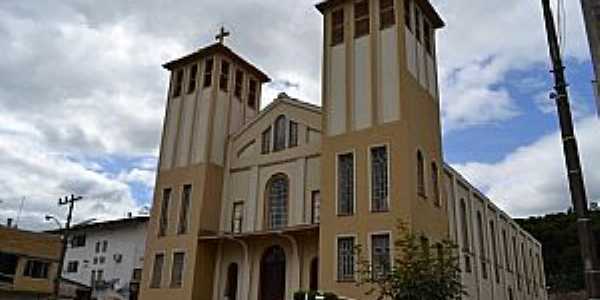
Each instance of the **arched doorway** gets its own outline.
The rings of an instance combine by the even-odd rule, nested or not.
[[[264,300],[284,300],[285,296],[286,266],[286,260],[284,250],[279,246],[274,246],[267,249],[264,253],[261,260],[260,277],[260,284],[259,299]]]
[[[318,258],[314,258],[311,262],[310,267],[309,290],[314,291],[318,290]]]

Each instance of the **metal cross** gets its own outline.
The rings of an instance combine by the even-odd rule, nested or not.
[[[223,26],[220,28],[220,32],[215,36],[215,39],[219,41],[220,44],[223,44],[226,37],[230,36],[230,32],[226,31],[224,27]]]

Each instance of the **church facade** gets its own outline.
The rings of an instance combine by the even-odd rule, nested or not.
[[[370,299],[365,295],[366,287],[357,287],[355,281],[356,257],[353,247],[360,246],[374,268],[387,268],[392,262],[398,220],[405,222],[409,230],[424,235],[431,244],[450,238],[459,245],[462,279],[470,294],[464,299],[546,299],[541,245],[443,161],[438,90],[435,32],[445,24],[427,0],[329,0],[316,5],[324,17],[322,107],[291,98],[283,93],[261,111],[261,89],[270,79],[265,73],[224,45],[222,40],[164,65],[171,75],[155,191],[147,239],[140,299],[275,300],[291,299],[296,290],[324,290],[355,299]]]

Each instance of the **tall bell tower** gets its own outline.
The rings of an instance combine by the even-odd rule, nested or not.
[[[372,261],[393,256],[393,242],[396,237],[398,220],[404,221],[412,232],[423,233],[432,243],[448,237],[448,224],[446,202],[441,193],[442,154],[435,37],[435,31],[445,25],[428,0],[329,0],[316,5],[324,18],[322,94],[323,104],[322,173],[322,194],[320,236],[320,289],[336,291],[344,296],[365,299],[364,288],[355,287],[353,270],[356,259],[347,253],[351,246],[361,245],[364,257]]]
[[[224,167],[229,136],[236,132],[257,115],[260,108],[261,90],[262,84],[270,80],[265,74],[224,45],[224,39],[229,34],[222,29],[216,38],[218,42],[165,64],[164,68],[170,72],[170,83],[160,151],[159,164],[150,221],[148,229],[141,293],[141,299],[176,299],[180,300],[203,299],[212,299],[214,261],[217,247],[209,241],[199,242],[199,235],[218,231],[220,222]]]

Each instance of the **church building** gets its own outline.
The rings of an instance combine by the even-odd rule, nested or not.
[[[459,174],[443,161],[435,34],[445,24],[428,0],[328,0],[316,5],[323,17],[322,107],[281,94],[261,110],[261,87],[270,81],[269,76],[224,44],[225,31],[218,35],[220,41],[163,65],[171,74],[154,197],[148,231],[140,295],[141,300],[276,300],[291,299],[296,290],[330,291],[350,299],[373,299],[365,294],[369,287],[355,285],[357,256],[353,249],[359,245],[374,268],[385,270],[392,264],[398,220],[403,221],[411,231],[423,235],[430,244],[452,238],[459,246],[462,279],[470,294],[463,299],[546,299],[541,245]]]

